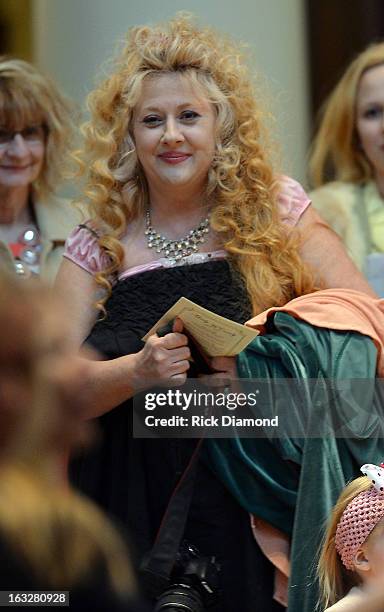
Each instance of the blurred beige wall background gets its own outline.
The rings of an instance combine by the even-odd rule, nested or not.
[[[267,105],[276,117],[275,135],[282,145],[282,169],[305,183],[305,161],[309,128],[307,58],[305,39],[304,0],[196,0],[192,3],[184,0],[33,0],[32,7],[33,54],[35,63],[42,69],[51,74],[67,93],[81,103],[95,81],[95,76],[101,72],[100,67],[115,50],[117,41],[122,40],[129,26],[170,18],[178,10],[192,11],[202,23],[207,23],[249,44],[251,55],[251,68],[264,74],[269,87],[270,93]]]

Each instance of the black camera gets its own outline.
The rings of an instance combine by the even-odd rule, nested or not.
[[[203,612],[209,609],[217,603],[219,594],[219,577],[220,567],[214,556],[208,557],[202,557],[196,547],[184,541],[181,545],[176,557],[175,564],[168,587],[158,597],[154,610],[156,612],[178,612],[182,610],[186,612]]]

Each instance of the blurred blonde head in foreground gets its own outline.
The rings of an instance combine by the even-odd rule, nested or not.
[[[82,361],[77,358],[69,342],[64,307],[57,302],[51,291],[36,281],[19,281],[0,269],[0,321],[2,332],[0,347],[0,543],[4,543],[28,570],[38,588],[66,590],[86,585],[100,572],[117,596],[131,594],[134,590],[134,583],[125,547],[115,529],[93,504],[73,491],[63,481],[65,453],[88,437],[82,414],[83,404],[81,392]]]

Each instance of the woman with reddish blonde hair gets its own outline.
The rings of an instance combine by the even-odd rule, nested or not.
[[[383,207],[384,187],[384,151],[383,128],[384,106],[384,43],[370,45],[351,63],[323,107],[318,130],[312,146],[310,162],[310,178],[315,189],[310,195],[314,205],[323,217],[342,239],[352,259],[365,274],[378,294],[384,296],[384,211]]]
[[[182,295],[208,309],[241,323],[270,305],[283,304],[295,296],[311,292],[317,285],[336,286],[346,283],[352,288],[371,291],[345,254],[337,238],[321,222],[300,185],[292,179],[278,176],[272,165],[263,126],[263,116],[238,46],[209,28],[198,28],[189,17],[181,15],[164,24],[132,28],[109,76],[89,95],[90,118],[84,129],[85,147],[78,157],[86,176],[85,198],[89,205],[90,220],[70,235],[57,285],[70,296],[74,336],[79,345],[86,339],[103,353],[105,360],[92,363],[84,384],[94,406],[88,417],[97,417],[104,434],[98,452],[84,457],[72,468],[73,482],[129,527],[140,558],[152,547],[172,492],[189,462],[195,443],[190,440],[147,440],[132,438],[132,397],[155,383],[183,385],[190,367],[190,348],[179,319],[163,338],[153,334],[144,345],[141,338]],[[203,459],[199,459],[195,486],[185,528],[185,538],[199,549],[203,557],[214,556],[221,567],[219,578],[220,593],[215,609],[223,612],[282,609],[273,599],[273,570],[253,538],[249,516]],[[235,360],[219,356],[210,362],[215,372],[234,372]]]

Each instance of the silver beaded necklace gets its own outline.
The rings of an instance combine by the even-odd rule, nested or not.
[[[182,238],[176,240],[172,240],[160,234],[152,227],[149,208],[146,213],[146,227],[145,232],[148,248],[154,248],[157,253],[164,253],[165,258],[176,262],[198,251],[200,247],[204,242],[210,230],[209,223],[209,215],[195,228],[191,230]]]

